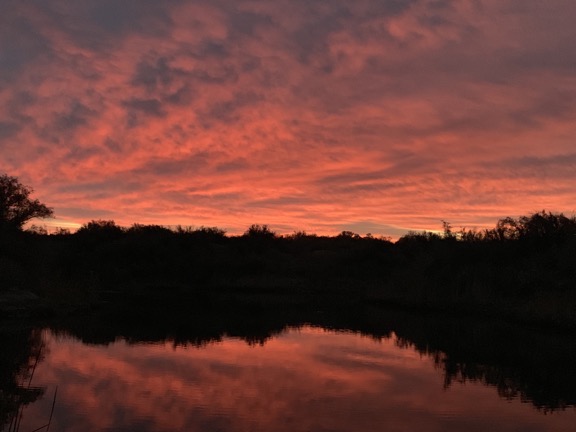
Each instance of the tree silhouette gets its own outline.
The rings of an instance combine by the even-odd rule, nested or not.
[[[33,189],[20,183],[16,177],[4,174],[0,176],[0,230],[21,230],[25,223],[34,218],[47,218],[53,216],[53,210],[38,200],[33,200],[29,197],[33,191]]]

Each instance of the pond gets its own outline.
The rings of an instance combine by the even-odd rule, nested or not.
[[[573,371],[558,372],[558,368],[567,367],[562,363],[549,363],[550,372],[532,371],[545,377],[530,379],[531,371],[551,359],[526,360],[530,363],[508,368],[506,364],[517,352],[503,352],[494,337],[495,349],[502,357],[497,363],[487,354],[473,354],[475,344],[484,345],[482,329],[495,329],[490,325],[474,325],[478,339],[454,352],[436,349],[438,333],[428,327],[409,331],[414,325],[369,332],[303,322],[298,325],[287,325],[263,337],[231,336],[225,332],[210,338],[154,337],[149,340],[122,335],[98,342],[61,329],[29,329],[23,332],[34,347],[20,372],[19,421],[5,417],[4,431],[30,432],[50,423],[49,431],[291,431],[573,431],[576,424],[576,411],[573,404]],[[21,393],[25,389],[36,392],[26,402]],[[538,388],[542,380],[548,382],[551,388]],[[539,345],[529,348],[536,351],[551,347]],[[555,380],[564,381],[568,389],[554,387],[564,385]],[[567,380],[555,376],[563,373],[568,376]],[[421,337],[426,331],[436,336]],[[559,338],[558,343],[574,340]],[[542,334],[543,340],[555,339]]]

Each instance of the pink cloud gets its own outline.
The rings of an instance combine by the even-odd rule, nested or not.
[[[375,234],[396,234],[409,229],[437,229],[442,218],[456,225],[491,226],[500,218],[545,209],[573,213],[576,201],[572,160],[576,87],[573,73],[574,5],[522,5],[514,1],[446,2],[415,0],[405,4],[369,1],[314,4],[306,2],[211,2],[123,3],[123,7],[81,1],[72,6],[55,1],[24,6],[14,1],[4,17],[0,45],[6,53],[0,64],[0,167],[35,187],[38,197],[55,208],[58,220],[81,223],[93,218],[110,217],[122,224],[141,223],[217,225],[239,233],[252,223],[267,223],[286,233],[299,229],[333,234],[353,226],[380,228]],[[11,40],[18,40],[23,51],[12,49]]]

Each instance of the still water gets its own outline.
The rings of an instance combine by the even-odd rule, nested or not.
[[[33,375],[28,374],[21,384],[42,389],[42,395],[22,408],[19,432],[30,432],[46,424],[52,415],[50,431],[291,431],[572,431],[576,430],[576,410],[568,404],[554,410],[539,406],[521,391],[506,392],[488,383],[491,379],[467,379],[461,374],[447,380],[446,354],[417,347],[392,331],[384,337],[306,325],[298,327],[287,327],[265,340],[256,341],[226,336],[208,342],[176,343],[170,339],[151,343],[129,342],[124,338],[101,344],[87,344],[65,333],[42,329],[36,335],[40,343]],[[486,365],[487,375],[503,373]],[[514,380],[511,374],[493,379]]]

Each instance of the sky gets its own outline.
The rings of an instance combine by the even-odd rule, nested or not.
[[[0,0],[0,170],[35,188],[34,196],[54,209],[56,218],[46,222],[51,226],[74,227],[94,219],[115,220],[119,225],[143,224],[217,226],[235,235],[254,223],[266,224],[279,233],[300,232],[334,235],[344,230],[396,238],[410,230],[439,230],[443,219],[458,228],[493,227],[498,219],[545,210],[573,215],[576,210],[576,3],[572,0],[35,0]]]

